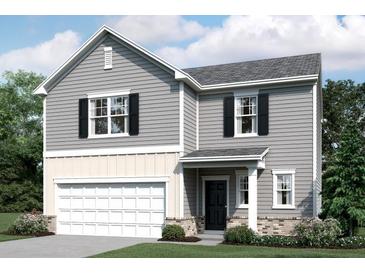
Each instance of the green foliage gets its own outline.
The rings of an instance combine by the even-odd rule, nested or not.
[[[44,77],[31,72],[19,71],[15,73],[11,72],[4,73],[3,77],[4,81],[0,85],[0,212],[30,210],[34,207],[41,210],[42,172],[42,99],[38,96],[33,95],[33,90],[40,84]]]
[[[26,213],[28,214],[23,214],[18,217],[15,221],[13,225],[11,225],[8,232],[11,234],[18,235],[34,235],[40,233],[47,232],[48,230],[47,225],[47,221],[46,217],[41,214],[33,213]]]
[[[340,227],[340,223],[336,220],[332,218],[323,221],[319,219],[304,220],[300,223],[296,225],[294,230],[294,234],[297,239],[299,244],[303,246],[318,247],[322,247],[331,246],[334,240],[338,239],[342,234],[341,228]]]
[[[239,244],[250,244],[253,240],[255,238],[255,234],[254,231],[249,228],[245,225],[240,225],[242,226],[239,226],[227,229],[224,234],[224,239],[226,243]]]
[[[322,216],[335,218],[340,221],[342,229],[349,235],[353,235],[353,230],[358,224],[365,223],[365,141],[364,132],[360,130],[356,122],[351,120],[347,122],[341,136],[341,140],[337,149],[331,158],[327,169],[323,175],[323,211]]]
[[[162,235],[162,239],[165,240],[172,241],[176,241],[181,240],[185,238],[185,232],[183,228],[179,225],[173,224],[175,225],[167,225],[163,228]]]
[[[251,243],[253,245],[263,246],[278,247],[297,247],[301,246],[297,238],[292,236],[272,235],[265,235],[261,236],[256,236]]]
[[[342,132],[349,121],[355,122],[360,131],[365,132],[365,83],[357,86],[352,80],[340,81],[335,81],[327,80],[325,87],[323,89],[323,115],[324,121],[322,125],[322,147],[324,159],[324,169],[327,169],[327,163],[333,155],[342,138],[341,137]]]

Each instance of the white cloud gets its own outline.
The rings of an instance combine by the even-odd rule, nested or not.
[[[188,40],[202,36],[209,29],[192,20],[187,20],[180,16],[125,16],[120,18],[110,20],[108,23],[110,25],[123,35],[137,42],[147,45],[162,45],[168,43]]]
[[[52,39],[41,43],[33,47],[29,47],[12,50],[6,53],[0,55],[0,74],[6,70],[16,70],[20,69],[29,70],[47,75],[59,66],[69,58],[71,54],[79,48],[81,40],[78,34],[70,30],[60,33],[56,33]]]
[[[203,36],[185,47],[164,47],[157,50],[157,54],[175,64],[182,67],[240,61],[317,52],[322,52],[324,70],[353,70],[365,68],[365,17],[359,16],[345,16],[341,20],[334,16],[231,16],[219,27],[209,29]]]

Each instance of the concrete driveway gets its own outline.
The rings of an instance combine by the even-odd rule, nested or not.
[[[81,236],[59,235],[49,236],[2,242],[0,242],[0,258],[78,258],[91,256],[100,253],[116,249],[130,246],[141,243],[157,242],[157,239],[143,238],[130,238],[114,237],[92,236]]]

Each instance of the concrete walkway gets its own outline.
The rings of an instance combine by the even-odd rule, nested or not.
[[[59,235],[49,236],[2,242],[0,242],[0,258],[77,258],[86,257],[112,250],[126,247],[142,243],[156,243],[158,239],[142,238],[107,237],[99,236],[81,236]]]

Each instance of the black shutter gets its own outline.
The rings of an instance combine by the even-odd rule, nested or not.
[[[224,111],[223,109],[224,115],[224,137],[233,137],[234,135],[234,97],[232,96],[228,97],[224,97]]]
[[[79,138],[87,138],[88,136],[88,99],[86,98],[84,99],[79,99]]]
[[[129,94],[129,135],[138,135],[139,133],[139,93]]]
[[[269,95],[267,94],[259,94],[258,97],[258,135],[260,136],[264,135],[268,135],[269,131],[269,103],[268,98],[269,100]]]

